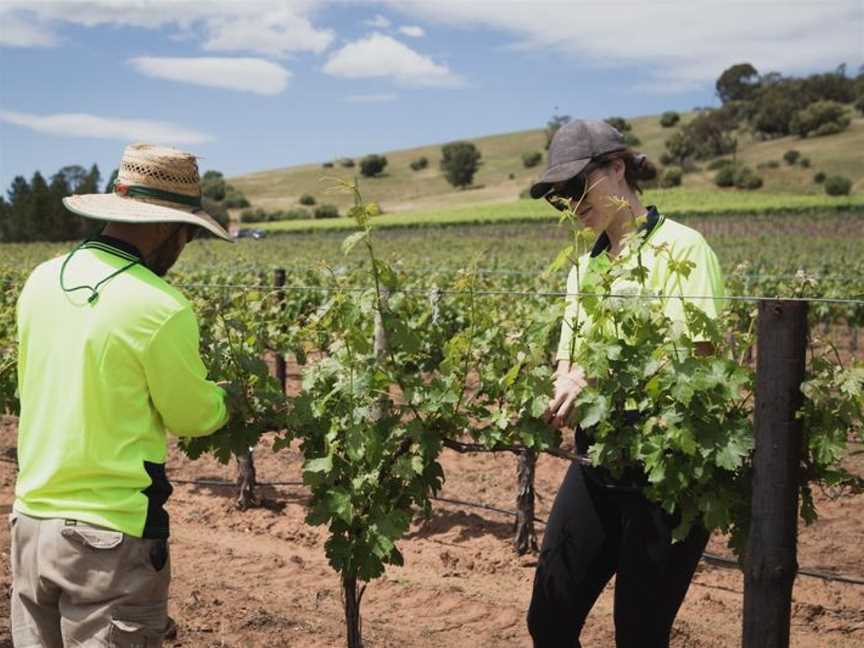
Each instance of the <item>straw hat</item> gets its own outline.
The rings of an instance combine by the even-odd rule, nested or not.
[[[70,211],[85,217],[108,221],[132,223],[188,223],[200,226],[224,240],[233,241],[229,233],[201,208],[201,188],[196,156],[173,148],[139,143],[134,143],[125,148],[112,193],[73,195],[63,199],[63,203]]]

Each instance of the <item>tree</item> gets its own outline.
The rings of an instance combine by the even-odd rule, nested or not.
[[[466,141],[455,141],[442,146],[442,156],[440,167],[448,181],[455,187],[463,188],[471,184],[474,176],[479,167],[482,155],[473,143]]]
[[[675,126],[680,120],[680,114],[674,111],[665,111],[661,116],[660,123],[662,127],[667,128]]]
[[[737,140],[732,136],[738,124],[732,113],[724,108],[703,111],[692,121],[673,134],[666,142],[667,149],[672,157],[679,165],[684,166],[689,158],[700,159],[707,159],[731,153],[737,149]]]
[[[381,173],[387,165],[388,161],[384,155],[370,154],[361,159],[360,166],[361,174],[366,177],[374,177]]]
[[[114,188],[114,184],[117,179],[119,174],[119,171],[116,167],[112,172],[104,189],[105,193],[113,193]]]
[[[571,118],[569,115],[554,115],[547,124],[545,131],[545,135],[546,139],[545,144],[545,149],[548,150],[551,144],[551,142],[555,134],[560,128],[570,122]]]
[[[834,101],[816,101],[794,115],[790,123],[790,130],[804,138],[810,135],[820,136],[839,133],[849,127],[850,120],[843,105]]]
[[[222,173],[214,170],[208,170],[202,178],[202,195],[214,201],[221,201],[225,198],[227,187]]]
[[[749,63],[738,63],[726,69],[717,80],[715,86],[718,97],[724,104],[730,101],[751,99],[759,87],[760,83],[758,71]]]
[[[606,119],[605,118],[605,122],[622,133],[626,133],[632,131],[632,126],[625,118],[621,117],[610,117]]]

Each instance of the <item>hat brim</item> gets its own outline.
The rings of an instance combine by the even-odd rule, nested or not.
[[[581,159],[558,165],[548,168],[541,178],[530,187],[530,194],[532,198],[537,199],[546,195],[550,190],[554,184],[570,179],[577,175],[590,163],[590,159]]]
[[[67,209],[83,217],[114,222],[133,223],[188,223],[204,228],[219,238],[231,242],[235,242],[230,234],[211,216],[200,208],[181,206],[167,206],[160,200],[160,204],[110,193],[111,194],[84,194],[65,197],[62,202]]]

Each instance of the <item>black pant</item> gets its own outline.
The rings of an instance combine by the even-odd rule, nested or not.
[[[528,627],[536,648],[580,648],[579,635],[590,610],[612,575],[616,575],[614,610],[617,648],[667,648],[674,619],[687,591],[692,576],[710,535],[702,526],[694,526],[686,539],[673,545],[670,533],[679,522],[643,496],[638,488],[610,486],[610,480],[603,471],[572,464],[555,499],[545,533],[528,614]]]

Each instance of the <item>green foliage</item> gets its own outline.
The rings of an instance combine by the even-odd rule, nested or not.
[[[659,155],[659,160],[662,165],[667,166],[674,164],[675,159],[669,151],[665,151]]]
[[[735,185],[736,165],[730,164],[721,167],[715,175],[714,181],[717,187],[731,187]]]
[[[419,171],[424,169],[429,166],[429,161],[427,157],[422,156],[410,162],[410,168],[414,171]]]
[[[222,201],[222,205],[227,208],[242,208],[249,207],[250,203],[242,192],[229,184],[226,187],[225,196]]]
[[[524,168],[531,168],[536,166],[542,161],[543,155],[541,152],[537,151],[523,153],[521,157]]]
[[[567,115],[554,115],[547,123],[544,133],[545,135],[545,149],[548,150],[555,135],[560,128],[570,122],[571,117]]]
[[[800,151],[792,149],[793,150],[788,150],[783,154],[783,158],[789,166],[795,165],[800,157]]]
[[[757,164],[757,169],[776,169],[780,168],[781,164],[778,160],[767,160]]]
[[[302,205],[311,206],[316,204],[316,200],[314,196],[307,193],[302,195],[299,199],[299,203]]]
[[[339,218],[339,212],[337,207],[333,205],[327,204],[323,204],[314,209],[314,219],[320,219]]]
[[[803,168],[808,168],[811,166],[811,162],[809,158],[807,157],[802,157],[799,162],[800,166]]]
[[[701,160],[708,159],[732,153],[737,149],[737,141],[732,134],[738,126],[734,116],[728,109],[710,109],[702,112],[693,120],[674,133],[666,141],[666,149],[673,160],[683,167],[691,159]]]
[[[661,188],[670,188],[682,185],[683,171],[680,167],[666,167],[660,175],[659,184]]]
[[[810,135],[821,136],[839,133],[848,128],[851,121],[843,105],[832,101],[818,101],[811,104],[806,108],[797,112],[790,122],[790,130],[802,137],[806,137]]]
[[[813,182],[817,184],[820,184],[826,181],[826,175],[824,172],[820,171],[813,175]]]
[[[352,168],[355,166],[355,162],[352,158],[344,157],[346,158],[341,158],[339,161],[340,166],[341,166],[345,168]]]
[[[440,167],[449,183],[455,187],[462,188],[471,185],[474,176],[479,167],[482,155],[473,143],[466,141],[458,141],[445,144],[442,148],[442,158],[440,162]]]
[[[825,193],[830,196],[837,196],[848,195],[851,191],[852,183],[850,179],[846,177],[837,175],[827,177],[824,182]]]
[[[753,190],[761,188],[763,184],[763,179],[751,168],[745,165],[741,165],[736,170],[734,179],[734,183],[737,188],[747,190]]]
[[[202,197],[202,206],[203,210],[217,221],[217,223],[227,230],[229,226],[230,217],[228,212],[224,205],[221,203],[216,202],[206,197]],[[201,228],[198,228],[201,230],[199,235],[206,237],[214,236]]]
[[[621,117],[610,117],[603,120],[608,124],[623,134],[632,131],[632,126],[625,118]]]
[[[374,177],[382,173],[388,162],[386,157],[382,155],[371,154],[361,158],[360,166],[361,174],[365,177]]]
[[[227,184],[222,173],[214,170],[207,170],[201,179],[202,195],[214,201],[221,201],[226,197]]]
[[[327,161],[322,163],[322,168],[332,168],[334,167],[334,163],[329,161]]]
[[[758,72],[754,66],[749,63],[740,63],[727,68],[716,81],[715,88],[719,98],[725,104],[731,101],[750,100],[759,89],[760,81]]]
[[[660,125],[664,128],[668,128],[673,127],[678,124],[680,120],[680,114],[674,111],[666,111],[662,113],[660,120]]]

